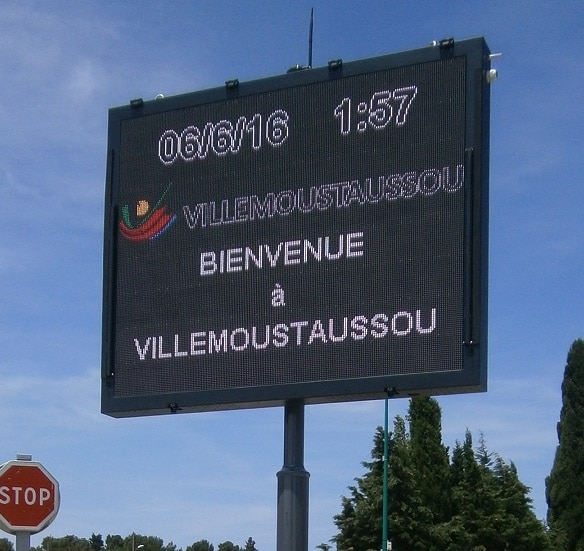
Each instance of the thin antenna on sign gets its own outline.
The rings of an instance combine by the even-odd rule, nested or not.
[[[310,20],[309,25],[309,33],[308,56],[308,63],[306,66],[297,64],[289,68],[286,72],[290,73],[312,68],[312,62],[313,40],[313,24],[314,20],[313,16],[314,8],[311,8]]]
[[[313,16],[314,8],[311,8],[311,12],[309,26],[309,38],[308,61],[308,68],[312,68],[313,41],[313,36],[314,20]]]

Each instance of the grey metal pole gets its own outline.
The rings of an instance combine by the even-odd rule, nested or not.
[[[308,551],[308,545],[309,478],[310,474],[304,469],[304,403],[301,399],[286,402],[284,412],[284,463],[282,469],[277,473],[278,483],[277,524],[277,551]]]
[[[20,532],[16,532],[16,551],[30,551],[31,532]],[[32,461],[32,454],[17,454],[15,459],[22,461]]]
[[[30,544],[31,536],[30,532],[16,532],[16,551],[30,551]]]

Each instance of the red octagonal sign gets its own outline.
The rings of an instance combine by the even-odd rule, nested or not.
[[[55,478],[39,462],[14,460],[7,462],[0,466],[0,528],[12,534],[20,532],[36,533],[48,526],[56,517],[60,504],[59,485]]]

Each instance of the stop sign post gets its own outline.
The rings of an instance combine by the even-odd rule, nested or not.
[[[19,536],[26,535],[30,543],[30,535],[39,532],[48,526],[56,517],[60,503],[59,485],[57,481],[42,464],[34,461],[16,459],[0,465],[0,529],[17,536],[17,551],[26,551],[19,548]]]

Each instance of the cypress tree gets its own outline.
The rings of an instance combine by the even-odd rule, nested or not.
[[[410,428],[410,438],[411,458],[422,500],[429,516],[429,523],[434,524],[444,522],[450,518],[450,485],[449,476],[450,464],[448,448],[442,444],[441,410],[437,401],[429,397],[416,397],[411,400],[408,413],[408,417]]]
[[[404,418],[397,416],[394,423],[394,432],[392,436],[389,454],[389,538],[392,542],[395,549],[424,550],[424,542],[422,520],[423,507],[419,489],[416,483],[416,473],[411,460],[410,438],[407,433]]]
[[[558,444],[551,472],[546,481],[547,519],[555,549],[559,551],[584,551],[584,341],[580,339],[573,343],[568,355],[562,385],[562,405],[559,422],[557,426]]]
[[[445,523],[450,520],[450,483],[449,476],[450,464],[448,448],[442,444],[441,410],[437,400],[427,396],[413,397],[409,404],[408,417],[410,431],[410,458],[415,475],[414,479],[420,503],[417,519],[419,524],[418,532],[423,539],[423,546],[426,551],[443,550],[449,541],[448,530],[445,531]]]

